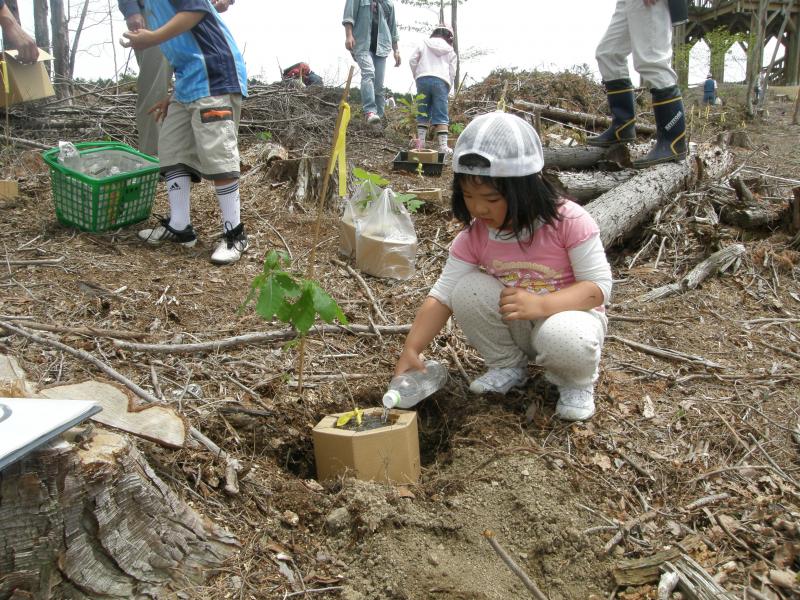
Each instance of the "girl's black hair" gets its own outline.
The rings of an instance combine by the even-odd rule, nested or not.
[[[517,177],[489,177],[459,173],[455,173],[453,182],[452,207],[454,217],[468,228],[472,225],[473,219],[468,210],[464,198],[462,185],[464,181],[486,184],[494,188],[506,200],[508,207],[505,221],[501,227],[503,231],[511,231],[517,239],[530,232],[532,237],[535,225],[540,221],[546,224],[551,224],[561,219],[557,207],[568,197],[562,187],[548,176],[540,173]],[[490,162],[485,158],[476,154],[465,154],[458,159],[461,166],[489,168]]]
[[[445,40],[449,45],[453,46],[453,36],[452,32],[445,28],[435,28],[430,37],[431,38],[440,38]]]

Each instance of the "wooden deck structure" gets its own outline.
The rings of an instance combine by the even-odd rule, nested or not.
[[[674,38],[674,45],[688,44],[692,45],[701,40],[710,32],[721,26],[732,33],[749,34],[756,31],[759,0],[689,0],[689,22],[675,27]],[[800,81],[800,0],[770,0],[767,8],[766,40],[781,37],[780,41],[785,51],[784,58],[776,63],[771,80],[782,85],[798,85]],[[730,48],[712,48],[711,73],[718,82],[724,82],[724,73],[725,55]],[[680,83],[685,86],[688,81],[689,58],[687,52],[680,52],[675,55],[675,68],[678,73]],[[761,66],[763,56],[753,57],[748,51],[748,61],[757,60]]]

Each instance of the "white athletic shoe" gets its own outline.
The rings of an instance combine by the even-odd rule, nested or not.
[[[245,234],[243,224],[240,223],[236,228],[226,230],[211,257],[211,262],[215,264],[222,265],[232,264],[240,259],[242,254],[248,249],[249,245],[247,235]]]
[[[560,396],[556,406],[556,416],[565,421],[583,421],[588,420],[595,414],[595,406],[593,392],[593,386],[582,388],[570,388],[558,386]]]
[[[179,231],[169,226],[169,218],[161,218],[158,225],[153,228],[143,229],[138,232],[138,237],[149,244],[157,245],[166,242],[176,243],[185,247],[193,247],[197,241],[197,237],[190,223],[185,229]]]
[[[527,380],[527,368],[519,367],[517,368],[501,368],[491,369],[475,380],[470,385],[470,391],[476,394],[483,394],[489,392],[501,394],[506,394],[510,389],[524,385]]]

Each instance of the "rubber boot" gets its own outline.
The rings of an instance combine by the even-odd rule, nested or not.
[[[604,82],[612,118],[611,126],[600,135],[587,138],[587,144],[591,146],[608,147],[615,144],[632,142],[636,140],[635,121],[635,103],[634,88],[630,79],[618,79]]]
[[[686,125],[685,112],[680,90],[676,85],[671,87],[651,90],[654,116],[656,124],[656,144],[644,158],[633,162],[634,168],[644,168],[657,164],[683,160],[687,154]]]

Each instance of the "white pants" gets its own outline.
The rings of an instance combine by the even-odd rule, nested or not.
[[[172,75],[172,71],[170,65],[158,46],[135,52],[139,69],[139,74],[137,80],[137,95],[136,122],[139,142],[137,147],[141,152],[151,155],[157,155],[160,125],[148,112],[154,105],[167,97]]]
[[[594,310],[561,312],[544,319],[532,321],[502,321],[499,309],[500,293],[505,286],[495,278],[484,273],[474,273],[463,278],[456,286],[450,298],[454,316],[469,341],[483,357],[488,368],[525,367],[531,359],[544,369],[546,378],[556,386],[573,387],[588,387],[596,380],[608,320],[603,313]]]
[[[646,6],[643,0],[617,0],[616,8],[608,28],[596,50],[596,57],[600,73],[604,81],[629,78],[627,57],[632,54],[634,67],[641,76],[645,87],[659,89],[674,86],[677,82],[677,75],[671,67],[672,49],[672,27],[667,0],[659,0],[654,6]]]

